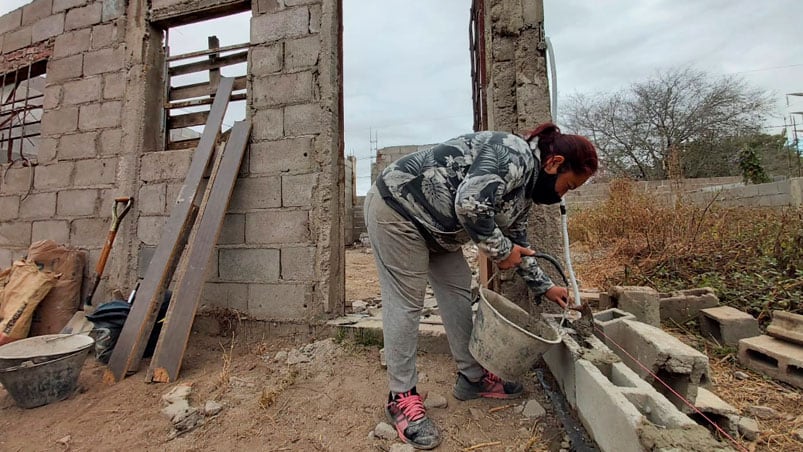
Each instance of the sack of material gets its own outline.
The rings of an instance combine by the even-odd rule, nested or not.
[[[86,252],[62,245],[50,240],[43,240],[34,243],[29,247],[27,260],[36,264],[42,271],[51,272],[58,275],[58,279],[50,291],[37,307],[33,314],[30,329],[29,336],[34,336],[59,333],[81,306],[81,290],[86,259]]]
[[[4,287],[0,304],[0,345],[27,337],[29,332],[33,311],[54,285],[56,278],[51,272],[41,272],[35,264],[24,260],[14,262],[7,283]]]

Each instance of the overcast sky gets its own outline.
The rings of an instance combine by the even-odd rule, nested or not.
[[[777,120],[769,126],[782,124],[785,111],[803,111],[803,97],[793,98],[788,110],[784,94],[803,90],[803,0],[769,0],[762,2],[743,0],[545,0],[546,30],[556,52],[559,95],[614,91],[654,75],[656,71],[685,66],[701,69],[714,76],[737,75],[755,87],[772,91],[778,102]],[[472,115],[468,32],[470,0],[344,0],[345,151],[358,157],[358,193],[368,190],[370,154],[369,129],[375,130],[378,146],[435,143],[472,130]],[[219,34],[222,46],[247,41],[247,16],[210,29],[207,34]],[[176,33],[171,41],[177,48],[186,40],[192,51],[197,33]],[[0,15],[26,4],[29,0],[0,0]],[[232,35],[222,33],[227,27]]]

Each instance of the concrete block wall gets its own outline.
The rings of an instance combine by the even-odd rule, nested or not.
[[[10,259],[22,257],[32,241],[49,239],[90,250],[89,269],[95,265],[109,226],[113,197],[121,195],[117,179],[121,164],[121,112],[126,91],[125,28],[124,9],[114,2],[99,0],[35,0],[29,4],[0,17],[0,73],[11,71],[43,58],[47,58],[42,125],[35,157],[37,164],[33,169],[15,165],[0,175],[0,200],[4,213],[0,218],[0,267],[8,266]],[[124,247],[113,251],[113,260],[126,253]]]

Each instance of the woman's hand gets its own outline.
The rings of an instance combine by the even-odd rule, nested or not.
[[[522,256],[530,256],[535,254],[534,250],[514,244],[510,254],[503,260],[497,263],[497,267],[500,269],[505,270],[517,267],[522,261]]]
[[[558,286],[554,286],[548,290],[544,295],[547,299],[559,305],[565,309],[570,300],[569,295],[568,289],[564,287]]]

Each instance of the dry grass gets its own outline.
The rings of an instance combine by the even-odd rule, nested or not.
[[[679,198],[675,203],[668,203],[634,189],[634,185],[626,181],[615,181],[611,186],[611,198],[600,206],[572,214],[570,233],[575,249],[583,258],[577,260],[577,269],[585,285],[605,289],[613,285],[648,285],[662,291],[708,286],[716,289],[723,303],[737,306],[763,320],[773,308],[803,313],[803,209],[720,208],[713,204],[698,206]]]

